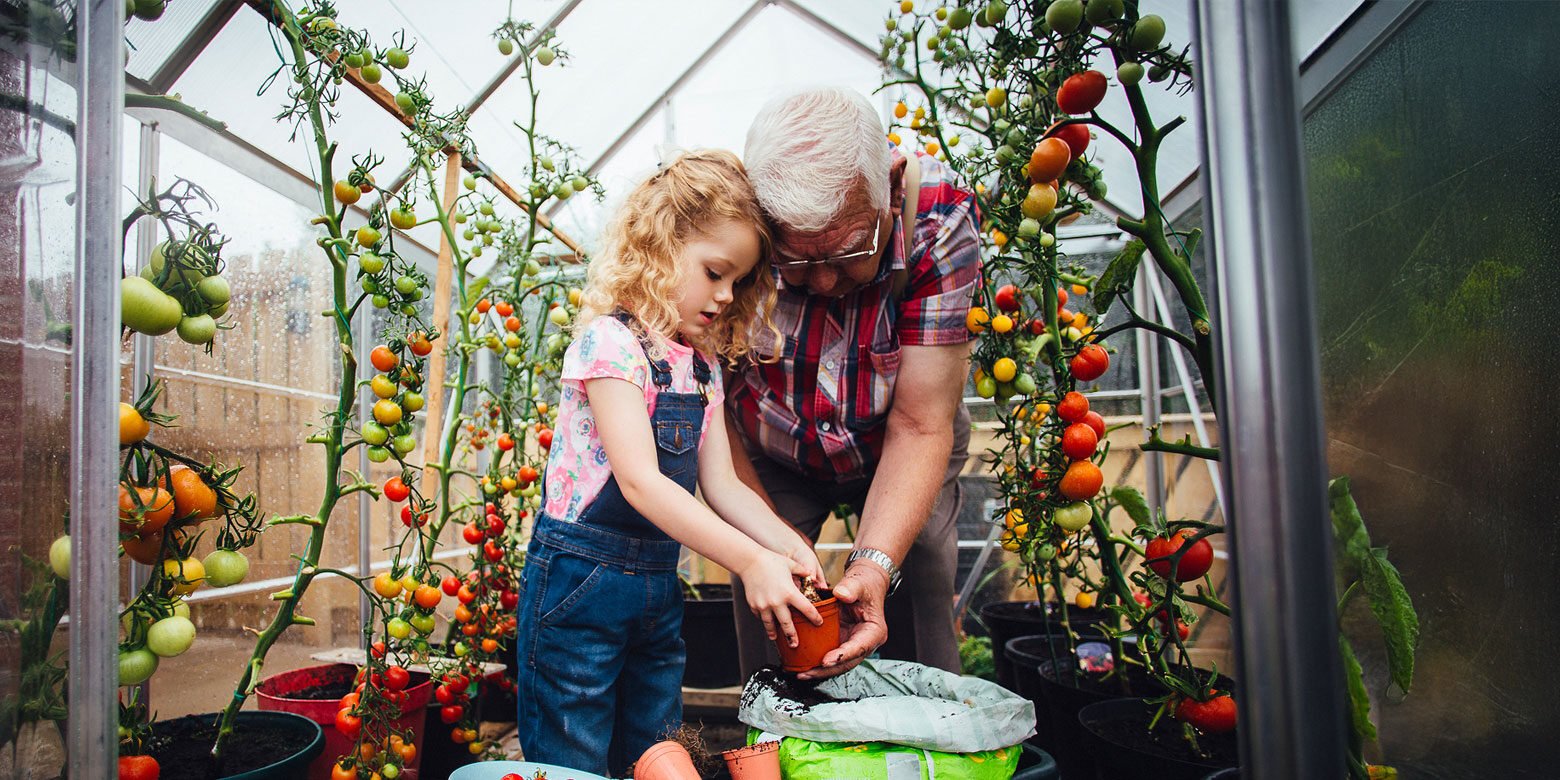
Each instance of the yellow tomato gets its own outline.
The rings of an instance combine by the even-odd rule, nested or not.
[[[1074,599],[1075,606],[1080,609],[1088,609],[1092,607],[1095,600],[1093,595],[1087,592],[1079,592]]]
[[[1021,508],[1015,508],[1009,510],[1004,517],[1004,526],[1008,529],[1012,529],[1018,524],[1024,522],[1024,516]]]
[[[383,425],[395,425],[401,421],[403,413],[399,405],[388,399],[381,399],[374,404],[373,415],[376,421]]]
[[[973,334],[979,334],[984,332],[986,328],[990,323],[990,317],[983,307],[975,306],[970,309],[966,318],[966,324],[969,331]]]
[[[373,588],[378,595],[386,599],[392,599],[400,595],[403,589],[401,584],[389,572],[382,572],[373,579]]]
[[[901,144],[901,138],[897,133],[891,132],[887,134],[887,138],[891,144],[897,146]]]
[[[382,399],[392,398],[398,391],[396,383],[386,375],[382,374],[377,374],[370,380],[370,387],[375,396]]]
[[[1037,418],[1043,417],[1049,414],[1051,410],[1051,404],[1042,402],[1036,405],[1034,409],[1034,413]]]
[[[199,559],[191,557],[181,560],[168,559],[163,562],[164,576],[175,581],[174,593],[181,595],[187,595],[198,589],[204,580],[205,576],[204,566]]]
[[[991,329],[998,333],[1008,333],[1014,328],[1014,322],[1012,318],[1005,314],[999,314],[991,319]]]
[[[150,425],[135,407],[130,404],[121,402],[119,414],[119,441],[121,446],[135,444],[145,439],[150,431]]]
[[[1074,295],[1084,295],[1088,293],[1088,288],[1081,284],[1073,284],[1070,289]]]
[[[932,156],[936,156],[940,148],[939,144],[935,142],[928,142],[925,147],[927,154]]]
[[[903,118],[910,112],[907,106],[902,100],[894,106],[894,116],[897,118]]]
[[[1009,382],[1016,376],[1017,368],[1016,362],[1010,358],[1004,357],[997,360],[994,364],[992,370],[992,378],[999,382]]]
[[[1006,234],[999,230],[993,229],[991,233],[991,238],[994,245],[999,249],[1005,247],[1009,240]]]

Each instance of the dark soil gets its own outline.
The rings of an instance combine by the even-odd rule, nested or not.
[[[1214,735],[1198,735],[1197,742],[1200,753],[1185,739],[1181,723],[1170,717],[1162,717],[1152,730],[1147,729],[1155,710],[1152,706],[1144,706],[1140,716],[1103,721],[1094,724],[1090,727],[1100,736],[1111,743],[1131,747],[1143,752],[1167,758],[1219,767],[1233,766],[1239,762],[1238,748],[1235,731]]]
[[[1109,674],[1080,671],[1074,676],[1064,671],[1059,675],[1055,672],[1055,665],[1050,662],[1043,662],[1039,669],[1039,675],[1052,682],[1070,688],[1099,695],[1104,698],[1153,695],[1163,691],[1162,687],[1139,666],[1127,666]]]
[[[292,699],[315,700],[328,700],[339,699],[351,692],[353,685],[353,681],[350,677],[339,681],[326,682],[301,688],[286,694],[285,698]]]
[[[196,715],[156,723],[155,735],[149,742],[149,754],[156,758],[161,768],[160,780],[214,780],[270,765],[301,750],[309,744],[312,736],[292,730],[272,730],[240,722],[227,744],[221,772],[213,772],[209,759],[209,752],[215,740],[217,729],[213,722]]]
[[[807,712],[815,705],[840,701],[818,690],[815,683],[799,680],[793,675],[774,667],[764,667],[754,674],[744,692],[740,705],[745,707],[751,704],[763,689],[772,690],[781,701],[778,707],[782,712],[794,715],[799,715]]]

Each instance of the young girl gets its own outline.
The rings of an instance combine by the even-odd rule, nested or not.
[[[797,587],[796,576],[827,586],[812,547],[736,477],[725,429],[719,360],[742,356],[753,319],[767,323],[776,288],[767,263],[770,236],[739,160],[727,151],[684,153],[634,189],[606,235],[603,250],[591,265],[575,341],[564,356],[562,395],[545,485],[545,497],[524,567],[519,619],[519,737],[525,758],[600,774],[619,773],[662,735],[680,725],[684,648],[681,638],[682,590],[675,570],[682,544],[742,577],[749,605],[771,632],[794,644],[791,606],[817,625],[822,619]],[[708,506],[692,496],[697,483]]]

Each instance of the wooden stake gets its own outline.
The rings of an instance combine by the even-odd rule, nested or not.
[[[424,442],[424,471],[422,484],[427,497],[426,486],[438,483],[438,472],[430,466],[440,462],[442,438],[441,433],[445,412],[442,406],[445,393],[446,351],[450,326],[450,302],[452,282],[453,250],[446,232],[441,229],[434,290],[432,322],[445,331],[439,346],[432,353],[426,378],[428,415],[425,419]],[[452,211],[459,191],[462,168],[460,152],[451,152],[447,158],[445,183],[441,194],[444,212],[449,215]]]

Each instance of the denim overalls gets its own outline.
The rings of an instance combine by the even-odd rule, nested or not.
[[[525,759],[616,777],[664,734],[682,725],[681,688],[686,650],[680,635],[683,610],[681,583],[675,571],[681,546],[633,508],[625,498],[614,475],[574,524],[539,514],[524,566],[518,621],[518,733]],[[671,367],[666,360],[650,360],[653,382],[659,391],[651,418],[661,473],[692,494],[698,473],[698,450],[712,370],[696,351],[693,358],[699,393],[670,393]],[[641,347],[650,355],[645,336],[640,336]]]

